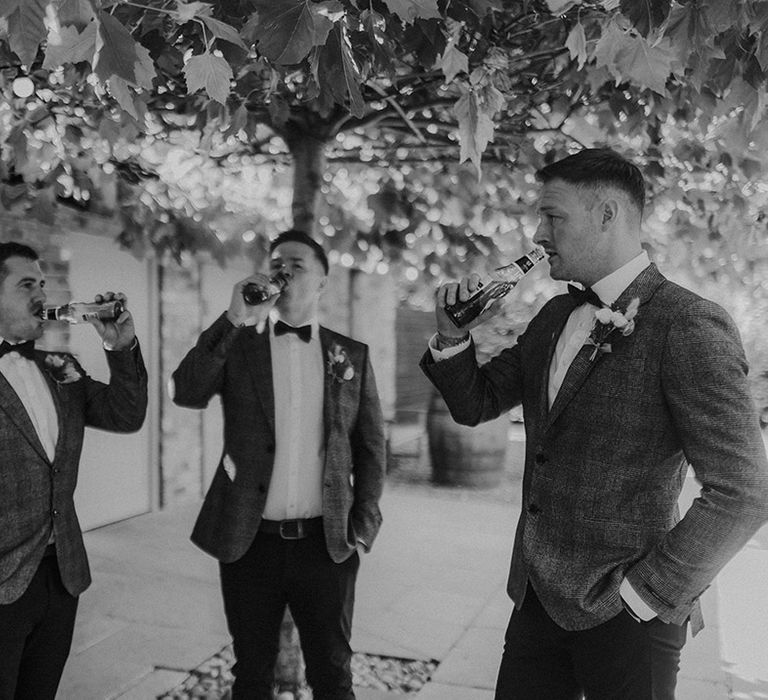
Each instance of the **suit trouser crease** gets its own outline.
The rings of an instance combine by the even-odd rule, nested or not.
[[[297,540],[284,540],[278,535],[257,533],[251,546],[242,558],[234,562],[220,564],[221,583],[226,617],[235,653],[233,700],[271,700],[274,681],[274,669],[279,649],[279,636],[286,605],[290,608],[299,633],[306,666],[307,679],[316,700],[353,700],[350,639],[354,601],[354,590],[359,561],[357,553],[338,565],[328,555],[322,533]]]

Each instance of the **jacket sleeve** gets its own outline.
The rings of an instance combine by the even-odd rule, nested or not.
[[[359,407],[357,419],[351,435],[351,441],[354,481],[354,502],[351,514],[352,524],[357,538],[362,541],[365,549],[369,550],[378,531],[382,518],[379,506],[379,501],[382,494],[386,468],[385,432],[381,407],[372,366],[366,349]]]
[[[148,403],[147,374],[138,342],[131,349],[116,351],[106,351],[110,380],[108,384],[85,377],[85,421],[88,426],[118,432],[134,432],[140,429],[144,421]]]
[[[737,329],[728,315],[716,304],[699,299],[686,307],[672,324],[666,336],[662,372],[663,392],[685,455],[701,485],[700,494],[680,521],[649,554],[627,572],[627,578],[638,593],[665,621],[680,621],[718,572],[768,518],[768,465],[755,408],[747,385],[747,365]]]
[[[459,424],[471,426],[494,419],[520,403],[522,398],[521,343],[525,343],[525,333],[513,347],[504,349],[501,353],[482,366],[477,365],[474,342],[469,347],[449,358],[436,363],[428,349],[422,358],[419,366],[443,397],[454,420]]]
[[[229,350],[241,331],[231,323],[224,312],[211,326],[202,333],[195,346],[189,351],[171,377],[170,392],[173,400],[177,405],[192,408],[205,408],[212,397],[220,392],[227,355]]]

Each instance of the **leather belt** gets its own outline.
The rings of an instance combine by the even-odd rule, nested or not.
[[[309,536],[322,534],[323,530],[323,517],[316,517],[307,519],[293,519],[277,521],[262,519],[259,526],[259,532],[278,535],[285,540],[296,540],[305,538]]]

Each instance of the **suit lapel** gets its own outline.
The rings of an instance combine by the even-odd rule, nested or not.
[[[250,373],[256,389],[255,393],[261,399],[264,414],[273,433],[275,429],[275,413],[274,390],[272,371],[271,352],[269,337],[269,322],[260,334],[255,327],[249,327],[244,331],[245,342],[240,345],[241,360]]]
[[[591,345],[584,345],[577,353],[566,373],[548,415],[547,428],[553,423],[583,384],[596,362],[589,359],[594,349]]]
[[[45,368],[45,353],[41,353],[35,352],[35,361],[49,389],[54,404],[57,420],[58,429],[57,440],[54,451],[54,463],[59,457],[59,452],[65,450],[67,439],[69,433],[65,428],[66,411],[63,409],[61,389],[59,385]]]
[[[562,412],[565,407],[573,398],[584,383],[599,359],[589,360],[595,348],[589,345],[585,345],[579,351],[570,366],[566,374],[547,418],[546,425],[550,426]],[[638,322],[642,324],[642,307],[650,298],[665,278],[659,273],[655,264],[651,264],[637,276],[623,292],[611,307],[615,309],[624,310],[632,299],[636,297],[640,299],[640,310],[638,314]]]
[[[51,464],[30,417],[20,398],[2,373],[0,373],[0,409],[4,410],[9,418],[17,427],[21,433],[45,462]],[[39,360],[37,363],[47,380],[47,375],[42,369]],[[57,414],[59,413],[57,404]]]
[[[332,385],[333,379],[329,371],[325,371],[326,363],[333,340],[333,333],[320,325],[319,332],[323,362],[323,415],[324,437],[324,443],[327,447],[330,428],[332,424],[332,411],[334,407],[332,403],[332,395],[333,397]]]
[[[545,363],[542,370],[541,375],[543,379],[540,389],[539,404],[539,424],[546,424],[547,418],[550,411],[549,406],[549,384],[552,361],[556,348],[558,340],[575,306],[574,302],[568,297],[564,297],[564,302],[554,317],[551,325],[552,329],[549,339],[545,356]]]

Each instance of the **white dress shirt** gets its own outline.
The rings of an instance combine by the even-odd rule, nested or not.
[[[275,402],[275,420],[276,444],[274,465],[263,515],[268,521],[322,516],[322,495],[324,460],[324,427],[323,414],[324,368],[318,322],[314,320],[310,323],[312,330],[311,342],[305,342],[292,333],[274,336],[274,323],[270,323],[269,339],[271,350],[272,371]]]
[[[576,308],[570,315],[558,340],[550,367],[548,385],[548,400],[550,409],[554,402],[568,369],[581,348],[585,343],[595,323],[594,311],[598,308],[588,302]],[[603,303],[610,306],[624,291],[637,276],[651,264],[648,254],[644,251],[617,270],[595,283],[592,288]],[[625,578],[620,586],[620,594],[635,616],[645,621],[652,619],[656,614],[637,593]],[[463,343],[440,350],[435,349],[435,335],[428,341],[433,360],[439,361],[457,354],[469,346],[469,338]]]
[[[58,435],[58,419],[54,402],[47,384],[35,362],[27,359],[15,352],[11,352],[0,357],[0,371],[18,396],[27,412],[49,460],[53,461]]]
[[[550,367],[548,389],[549,408],[550,409],[561,386],[567,371],[581,348],[585,343],[595,323],[594,313],[598,308],[589,302],[576,308],[571,314],[558,340]],[[592,285],[593,290],[604,304],[611,306],[635,278],[651,264],[647,253],[643,252],[609,275]]]

